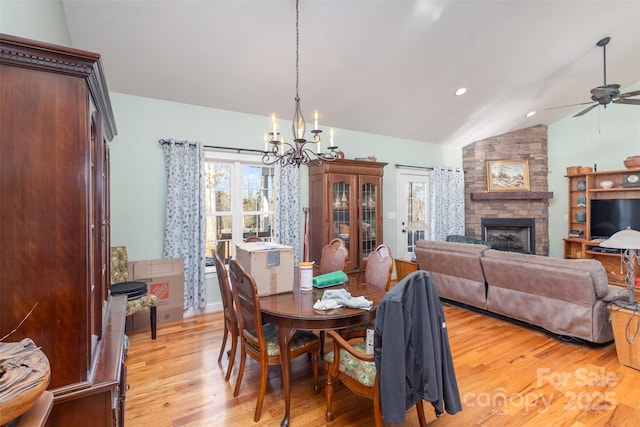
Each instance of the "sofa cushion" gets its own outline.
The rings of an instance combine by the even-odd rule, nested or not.
[[[482,258],[482,262],[488,286],[487,297],[487,307],[490,311],[540,326],[556,334],[568,335],[598,343],[611,341],[612,337],[611,329],[606,319],[606,306],[601,299],[609,293],[609,287],[604,269],[597,260],[570,260],[492,250],[487,250]]]
[[[609,292],[609,288],[607,276],[603,266],[599,261],[591,259],[562,259],[550,257],[493,250],[484,251],[482,262],[486,278],[489,285],[509,288],[516,290],[576,303],[582,303],[592,305],[595,300],[605,298]]]
[[[416,260],[420,269],[430,272],[437,291],[440,297],[468,304],[479,308],[486,309],[486,291],[485,280],[480,258],[487,247],[482,245],[466,243],[446,242],[419,240],[415,248]]]

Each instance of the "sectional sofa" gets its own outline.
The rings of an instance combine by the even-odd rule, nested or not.
[[[419,268],[430,272],[440,298],[457,302],[543,328],[557,335],[574,337],[594,343],[604,343],[614,340],[607,307],[621,288],[609,285],[603,265],[595,260],[572,260],[494,250],[480,244],[419,240],[414,251]]]

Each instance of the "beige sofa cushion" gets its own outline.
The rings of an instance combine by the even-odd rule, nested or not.
[[[592,305],[596,299],[601,299],[608,295],[609,289],[606,273],[601,263],[592,259],[561,259],[549,257],[494,250],[488,250],[484,252],[482,263],[484,267],[484,272],[489,286],[502,287],[565,301]],[[548,285],[553,282],[553,286]]]
[[[465,243],[419,240],[415,248],[416,260],[420,269],[427,271],[431,274],[437,292],[440,297],[468,304],[479,308],[486,309],[486,290],[484,274],[480,259],[482,255],[488,248],[483,245]]]
[[[487,309],[493,312],[540,326],[556,334],[573,336],[598,343],[610,341],[613,337],[607,318],[606,304],[601,300],[610,292],[606,274],[602,265],[597,260],[570,260],[492,250],[486,250],[481,260],[488,286],[487,297]]]

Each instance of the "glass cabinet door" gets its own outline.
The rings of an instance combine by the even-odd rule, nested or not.
[[[359,267],[363,269],[366,265],[366,259],[375,249],[379,243],[378,237],[381,225],[379,212],[381,208],[381,198],[379,184],[379,179],[374,177],[370,178],[360,176],[360,189],[359,200],[360,216],[361,220],[359,226],[360,242],[360,254],[361,258]]]
[[[348,268],[352,268],[352,251],[354,243],[358,240],[357,229],[357,212],[353,209],[355,197],[354,190],[354,178],[351,176],[333,175],[330,186],[331,192],[331,201],[332,205],[330,217],[331,221],[329,233],[332,239],[337,237],[344,240],[348,255],[347,262]]]

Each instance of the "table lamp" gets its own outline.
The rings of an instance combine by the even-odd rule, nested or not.
[[[600,246],[604,247],[624,250],[623,255],[623,260],[626,264],[626,276],[625,281],[628,292],[628,300],[624,300],[614,301],[617,306],[629,309],[635,309],[638,305],[635,299],[635,293],[634,270],[640,258],[640,232],[629,228],[614,233],[609,239],[600,243]]]
[[[414,221],[410,221],[406,227],[406,231],[414,234],[408,236],[408,243],[411,245],[415,245],[418,239],[427,239],[426,233],[430,227],[423,221],[419,219]],[[416,261],[415,252],[409,252],[407,258],[412,261]],[[424,232],[420,235],[417,235],[420,231]]]
[[[424,221],[420,220],[415,220],[417,221],[409,221],[409,223],[406,228],[407,231],[428,231],[429,227]]]

